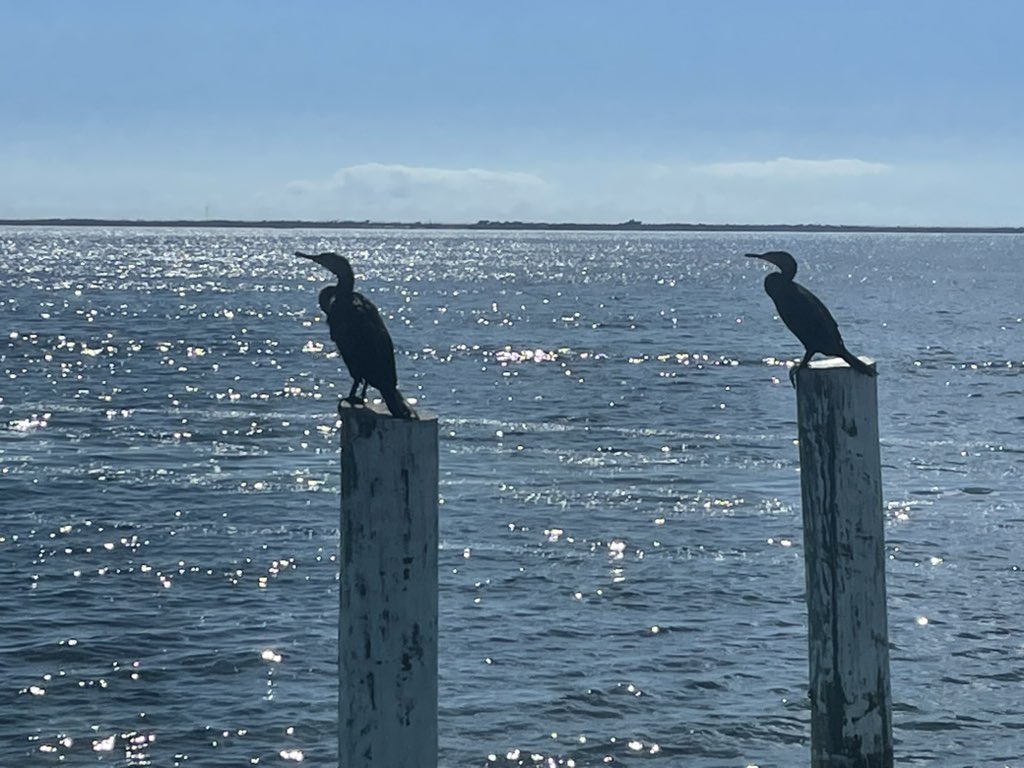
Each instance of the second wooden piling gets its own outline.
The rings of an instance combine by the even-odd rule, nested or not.
[[[814,362],[798,374],[798,414],[809,642],[809,658],[813,768],[891,768],[893,761],[885,575],[884,526],[877,406],[877,379],[857,372],[837,357]]]
[[[393,419],[383,407],[342,405],[341,410],[341,532],[339,643],[339,766],[346,768],[436,768],[438,753],[437,719],[438,579],[438,437],[436,417],[421,414],[420,420]]]

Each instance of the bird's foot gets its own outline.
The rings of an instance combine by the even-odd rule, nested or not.
[[[363,397],[353,396],[355,395],[343,398],[343,401],[348,403],[354,406],[361,406],[365,405],[365,400]]]

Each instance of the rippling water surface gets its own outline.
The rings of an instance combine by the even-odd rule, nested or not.
[[[1024,238],[1014,236],[762,235],[10,229],[0,235],[0,765],[325,765],[336,759],[338,466],[335,406],[349,384],[316,306],[324,271],[291,255],[295,249],[346,253],[392,329],[403,390],[441,418],[441,761],[443,766],[794,766],[808,761],[806,638],[794,398],[784,363],[802,352],[761,290],[765,267],[741,257],[746,250],[791,249],[801,262],[800,278],[831,306],[853,351],[877,357],[887,526],[894,715],[900,765],[1019,765],[1023,755],[1024,461]]]

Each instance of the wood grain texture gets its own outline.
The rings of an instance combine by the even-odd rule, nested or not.
[[[799,373],[797,394],[808,617],[812,748],[812,765],[816,768],[890,768],[893,762],[885,574],[884,525],[877,409],[877,378],[856,372],[837,357],[815,362]]]
[[[437,768],[438,519],[438,437],[436,417],[423,413],[418,421],[392,418],[382,406],[353,407],[341,405],[341,529],[339,643],[339,767],[356,768],[391,766],[406,768]]]

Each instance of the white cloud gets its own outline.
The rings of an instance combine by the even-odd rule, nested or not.
[[[784,157],[758,162],[682,163],[636,167],[632,176],[624,174],[612,184],[592,183],[591,189],[609,188],[616,191],[618,220],[631,217],[653,222],[754,223],[765,224],[781,223],[880,224],[900,223],[897,209],[905,209],[908,202],[906,191],[914,172],[912,167],[849,158],[805,160]]]
[[[287,186],[291,193],[276,201],[275,217],[452,222],[491,220],[593,221],[612,222],[635,218],[647,221],[876,223],[890,218],[889,208],[880,206],[886,188],[898,182],[902,170],[883,163],[848,158],[804,160],[782,156],[770,161],[620,166],[592,163],[551,180],[526,172],[474,168],[456,169],[375,163],[347,166],[322,179],[294,181]]]
[[[549,193],[544,179],[531,173],[480,169],[450,169],[373,163],[343,167],[325,180],[297,180],[288,184],[288,189],[302,201],[298,204],[312,214],[340,218],[464,220],[479,218],[518,218],[537,209],[537,203]]]
[[[536,187],[545,185],[543,179],[533,174],[518,172],[496,171],[472,168],[461,170],[374,163],[368,163],[341,168],[329,179],[323,182],[295,181],[289,187],[299,190],[316,189],[334,191],[353,185],[377,187],[402,192],[418,185],[427,185],[460,188],[480,185],[522,187]]]
[[[727,162],[696,166],[696,171],[718,177],[735,178],[786,178],[790,179],[809,178],[850,177],[875,175],[889,172],[893,168],[885,163],[867,161],[854,158],[844,158],[820,160],[811,160],[781,157],[771,160],[761,161]]]

